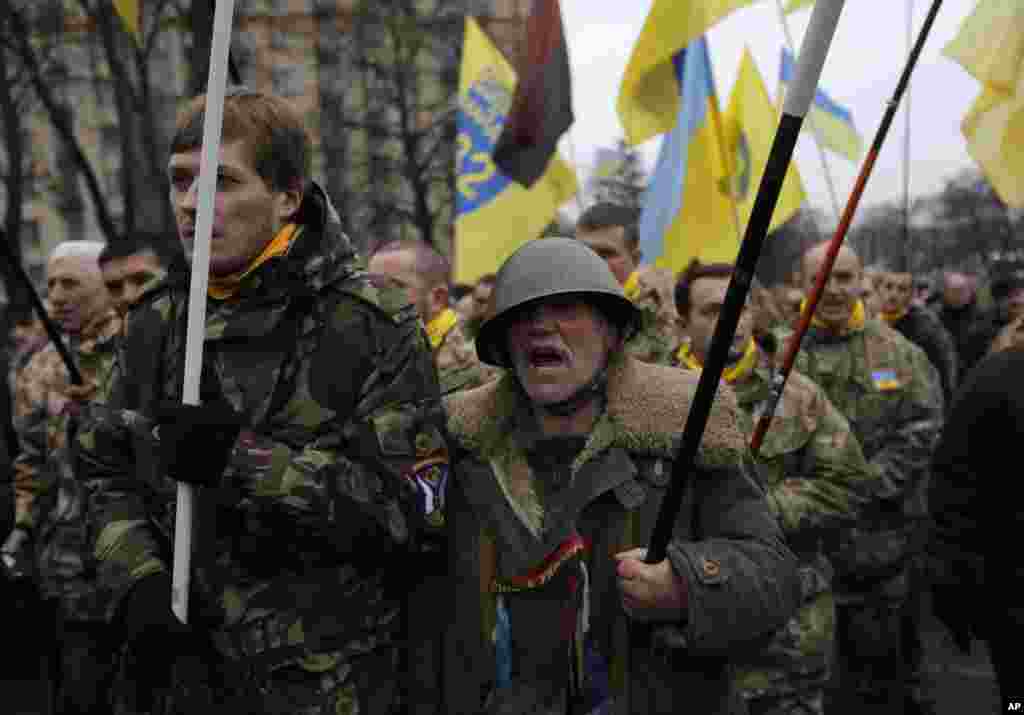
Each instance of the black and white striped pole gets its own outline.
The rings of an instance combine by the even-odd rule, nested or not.
[[[757,264],[805,116],[816,91],[819,79],[845,0],[817,0],[798,57],[795,81],[787,92],[782,114],[729,284],[674,462],[673,473],[657,517],[645,561],[652,564],[664,560],[695,460],[741,313],[746,301]]]

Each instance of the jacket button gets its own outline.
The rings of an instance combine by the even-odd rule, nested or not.
[[[720,572],[720,564],[716,561],[704,558],[702,561],[702,568],[705,576],[709,578],[714,578],[718,576]]]

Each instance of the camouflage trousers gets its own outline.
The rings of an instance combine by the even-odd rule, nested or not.
[[[343,660],[336,654],[322,654],[309,659],[302,665],[290,664],[267,671],[248,669],[232,663],[210,677],[208,682],[197,687],[194,674],[176,673],[174,690],[162,698],[161,715],[183,715],[206,711],[245,713],[249,715],[396,715],[401,712],[403,698],[399,688],[397,651],[393,648]]]

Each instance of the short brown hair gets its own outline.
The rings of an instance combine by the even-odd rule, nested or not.
[[[224,101],[222,131],[222,143],[245,141],[256,172],[273,191],[305,190],[311,162],[311,143],[300,116],[292,105],[280,97],[239,88],[229,89]],[[201,147],[205,112],[206,95],[199,95],[188,102],[179,115],[171,145],[171,153],[191,151]]]
[[[702,263],[697,259],[693,259],[687,267],[679,274],[674,291],[674,297],[678,315],[685,320],[689,312],[691,296],[690,295],[693,283],[702,278],[720,278],[730,279],[734,269],[733,264],[725,263]]]

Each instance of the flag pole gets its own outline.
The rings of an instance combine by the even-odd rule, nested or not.
[[[911,143],[911,101],[912,89],[909,82],[905,93],[903,164],[903,212],[904,216],[903,231],[902,260],[896,267],[898,272],[910,272],[910,171]],[[906,42],[908,57],[913,47],[913,32],[914,0],[907,0],[906,35]]]
[[[786,96],[782,114],[753,207],[707,356],[674,460],[672,478],[667,487],[654,527],[645,559],[647,563],[657,563],[665,559],[696,456],[742,310],[745,304],[756,266],[804,119],[816,90],[821,71],[844,4],[844,0],[820,0],[815,5],[799,56],[795,79]]]
[[[187,322],[183,390],[183,404],[198,405],[203,352],[211,236],[228,65],[228,53],[231,37],[234,0],[219,0],[216,4],[204,116],[202,151],[198,187],[198,205],[196,231],[194,238]],[[172,608],[180,621],[188,623],[188,609],[194,509],[194,486],[178,481],[177,490],[172,591]]]
[[[807,120],[810,127],[812,136],[818,152],[831,202],[832,208],[837,221],[841,217],[838,197],[827,156],[821,138],[820,130],[813,115],[808,115]],[[791,53],[796,52],[788,21],[781,0],[776,0],[776,4],[787,47]]]
[[[75,385],[83,385],[83,379],[77,367],[71,354],[63,340],[57,327],[48,314],[44,305],[31,280],[20,263],[16,260],[8,242],[8,238],[4,230],[0,227],[0,243],[6,260],[11,269],[23,285],[31,304],[46,332],[58,353],[68,372],[71,383]]]
[[[943,0],[934,0],[909,56],[893,96],[889,101],[881,123],[874,138],[841,219],[827,250],[824,262],[798,321],[795,332],[788,341],[780,369],[773,380],[772,393],[769,403],[755,426],[751,442],[751,451],[757,455],[792,367],[801,342],[808,328],[835,261],[874,166],[920,54]]]

